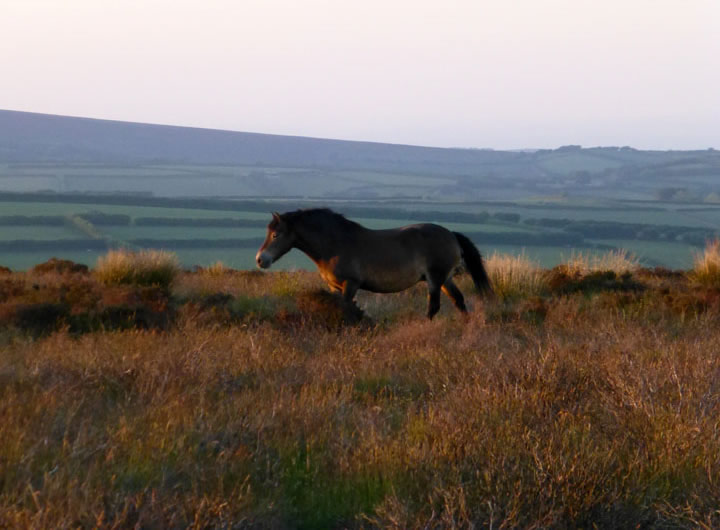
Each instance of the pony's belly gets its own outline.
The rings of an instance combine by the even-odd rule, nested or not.
[[[372,292],[383,293],[389,293],[401,291],[411,287],[421,279],[422,274],[414,270],[406,271],[387,271],[370,276],[363,283],[361,288]]]

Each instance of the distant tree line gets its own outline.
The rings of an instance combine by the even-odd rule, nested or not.
[[[112,195],[90,195],[74,193],[65,194],[47,193],[22,193],[0,192],[0,201],[17,202],[48,202],[90,204],[125,205],[130,206],[212,210],[217,211],[261,212],[269,214],[274,210],[285,211],[316,206],[316,203],[299,200],[284,200],[280,202],[269,202],[257,200],[234,200],[191,198],[164,198],[140,196]],[[490,219],[490,214],[484,211],[471,213],[442,211],[414,210],[400,208],[353,206],[333,206],[335,210],[350,217],[356,217],[443,222],[484,223]],[[108,214],[93,213],[82,216],[103,216],[108,219],[113,217]],[[126,224],[124,219],[117,217],[117,224]],[[107,223],[91,221],[95,224],[105,224]]]
[[[176,217],[139,217],[134,219],[134,224],[138,226],[166,226],[189,227],[232,227],[255,228],[265,228],[269,221],[269,215],[267,220],[240,219],[236,218],[198,218]]]
[[[343,206],[335,208],[335,210],[350,218],[357,217],[398,220],[401,221],[411,220],[433,222],[449,222],[479,224],[487,223],[490,219],[490,214],[484,211],[471,213],[465,212],[438,211],[426,210],[413,210],[398,208],[393,209],[389,208],[357,207]]]
[[[146,196],[129,195],[69,193],[7,192],[0,192],[0,201],[11,202],[37,202],[116,205],[194,209],[230,211],[249,211],[270,213],[274,206],[264,201],[191,198],[166,198]],[[294,204],[293,201],[287,201],[287,204]]]
[[[54,240],[20,240],[0,241],[0,251],[11,252],[54,250],[96,250],[103,251],[109,248],[105,240],[99,239],[56,239]]]
[[[504,232],[467,232],[466,235],[478,244],[506,244],[532,246],[579,246],[584,244],[583,238],[578,234],[569,234],[560,232],[550,233]],[[236,248],[258,248],[263,242],[263,238],[181,239],[165,239],[142,238],[127,240],[122,243],[134,248],[187,249]],[[105,250],[118,246],[102,239],[60,239],[56,240],[24,240],[0,241],[0,251],[12,251],[16,252],[42,250]]]
[[[133,246],[145,248],[176,249],[203,248],[258,248],[263,242],[263,238],[235,238],[213,239],[157,239],[143,238],[139,239],[128,240],[127,243]]]
[[[258,248],[263,242],[263,238],[251,238],[241,239],[237,238],[219,239],[144,239],[125,240],[121,245],[110,243],[102,239],[67,239],[45,240],[20,240],[0,241],[0,252],[22,252],[51,250],[55,251],[86,250],[104,251],[114,247],[126,245],[132,248],[186,249],[199,248]]]
[[[645,224],[641,223],[625,223],[609,221],[578,221],[565,218],[561,219],[539,218],[541,219],[527,219],[522,222],[529,225],[560,229],[566,233],[578,234],[584,238],[593,239],[633,239],[649,241],[681,241],[689,244],[701,246],[711,239],[717,238],[720,234],[717,229],[689,226]]]
[[[520,220],[520,215],[516,213],[506,212],[498,212],[493,214],[493,217],[501,221],[513,223],[518,223]]]
[[[478,245],[487,244],[491,244],[531,246],[583,246],[585,242],[581,234],[576,233],[556,232],[537,233],[521,232],[465,232],[463,233]]]
[[[8,216],[0,216],[0,225],[5,226],[55,226],[63,224],[68,218],[60,215],[36,215],[32,216],[20,215],[10,215]],[[102,225],[106,226],[113,225],[129,225],[131,221],[131,216],[120,214],[107,214],[99,213],[86,213],[74,215],[94,225]]]

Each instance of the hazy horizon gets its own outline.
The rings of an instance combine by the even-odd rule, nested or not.
[[[559,0],[533,2],[529,0],[470,2],[337,2],[313,0],[300,3],[283,0],[142,2],[9,0],[0,7],[0,55],[5,69],[0,89],[0,109],[114,120],[299,136],[430,146],[504,149],[553,148],[569,144],[589,146],[628,145],[641,149],[702,149],[720,146],[720,72],[714,59],[720,55],[720,38],[717,33],[720,3],[709,0],[685,2],[638,0],[632,3]]]

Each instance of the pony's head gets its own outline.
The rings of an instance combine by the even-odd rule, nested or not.
[[[293,246],[295,242],[295,236],[288,223],[279,213],[273,212],[273,217],[267,228],[267,234],[265,240],[256,255],[256,263],[259,268],[267,268],[290,250]]]

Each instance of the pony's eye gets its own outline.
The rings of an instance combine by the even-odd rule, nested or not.
[[[271,237],[273,239],[277,239],[279,236],[280,235],[276,232],[274,232]]]

